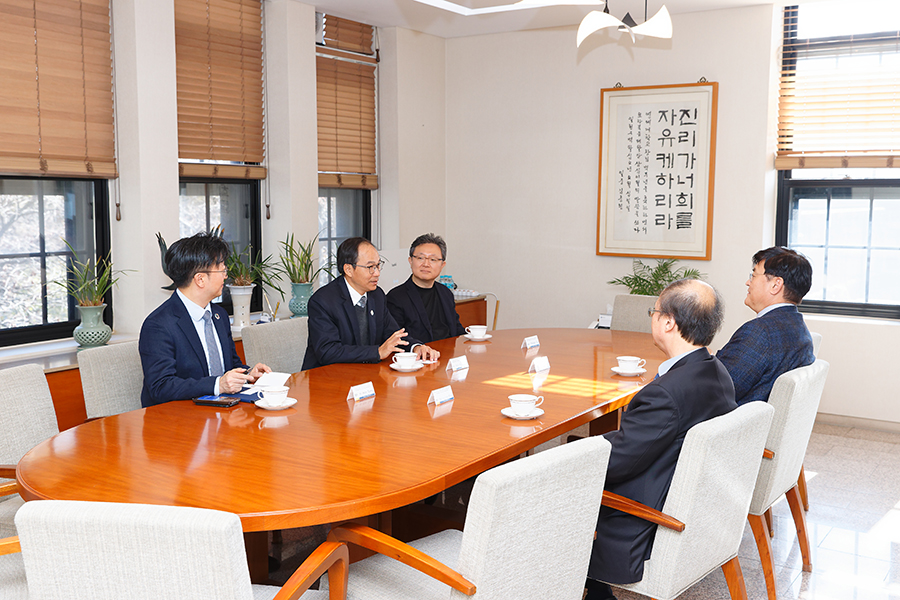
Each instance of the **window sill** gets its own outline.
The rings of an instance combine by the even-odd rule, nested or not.
[[[34,363],[38,364],[48,373],[77,368],[77,357],[78,345],[72,337],[56,340],[11,346],[0,349],[0,368],[4,369]],[[136,340],[139,338],[136,334],[119,334],[113,333],[110,344]]]

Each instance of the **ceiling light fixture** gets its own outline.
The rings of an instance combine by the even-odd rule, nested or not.
[[[590,12],[582,21],[577,32],[577,44],[579,48],[585,38],[602,29],[610,27],[617,27],[618,31],[627,31],[631,37],[633,44],[636,40],[634,36],[639,35],[658,38],[671,39],[673,30],[670,16],[664,4],[651,19],[647,20],[647,0],[645,0],[645,22],[637,26],[628,12],[622,21],[609,14],[608,3],[603,12],[597,11]]]
[[[590,6],[603,4],[605,0],[522,0],[514,3],[474,9],[463,6],[451,0],[414,0],[417,2],[454,13],[463,16],[471,16],[547,7],[556,6]]]

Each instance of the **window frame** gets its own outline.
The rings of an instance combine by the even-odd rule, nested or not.
[[[74,298],[67,295],[69,314],[76,317],[65,322],[34,325],[0,330],[0,347],[63,339],[72,337],[74,328],[80,323]],[[90,179],[93,187],[92,212],[90,217],[94,223],[95,265],[97,259],[109,255],[115,266],[115,260],[111,253],[111,230],[109,204],[109,179]],[[107,306],[103,314],[103,321],[113,328],[114,318],[113,291],[111,288],[103,298]],[[45,180],[52,181],[86,181],[79,178],[52,177]],[[3,176],[4,179],[32,180],[41,178],[22,176]],[[52,284],[48,280],[45,285]]]
[[[841,188],[864,187],[870,188],[881,187],[900,187],[900,179],[792,179],[790,170],[778,171],[778,187],[776,215],[775,243],[779,246],[789,246],[790,212],[791,189],[802,187],[822,187]],[[798,308],[802,313],[900,320],[900,304],[854,303],[850,302],[804,299]]]
[[[262,198],[261,181],[256,179],[210,178],[181,176],[179,180],[179,196],[182,183],[203,184],[207,186],[218,184],[243,184],[250,185],[254,191],[250,200],[250,245],[254,252],[262,252]],[[258,283],[252,292],[250,308],[251,312],[261,312],[263,308],[262,286]],[[223,291],[222,300],[217,303],[229,313],[233,314],[233,306],[229,295]],[[208,209],[209,189],[205,189]],[[209,227],[216,227],[216,223],[209,223]]]

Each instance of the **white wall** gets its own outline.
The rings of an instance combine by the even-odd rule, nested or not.
[[[674,39],[635,44],[614,42],[618,35],[598,34],[576,51],[574,27],[452,39],[446,42],[447,169],[446,222],[455,264],[449,270],[461,286],[496,292],[502,300],[499,327],[585,327],[625,289],[604,283],[631,270],[629,258],[595,256],[600,88],[697,82],[702,77],[719,83],[717,154],[712,261],[684,261],[704,272],[726,299],[726,324],[712,346],[719,348],[740,324],[754,315],[743,303],[752,253],[774,242],[775,173],[772,169],[776,85],[778,10],[769,5],[674,16]],[[825,336],[820,356],[833,363],[821,411],[833,414],[900,422],[900,411],[884,377],[860,378],[859,355],[871,364],[896,363],[895,323],[860,320],[809,319],[811,327]]]

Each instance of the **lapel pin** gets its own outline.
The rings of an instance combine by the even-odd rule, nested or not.
[[[370,310],[370,315],[373,316],[374,316],[374,311],[372,310]]]
[[[218,320],[220,318],[218,313],[215,313],[214,316],[214,318]]]

